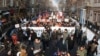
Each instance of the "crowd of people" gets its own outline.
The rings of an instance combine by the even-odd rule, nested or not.
[[[57,14],[57,17],[55,12],[54,15],[47,15],[52,13],[50,13],[45,12],[47,13],[40,14],[37,18],[37,19],[33,20],[35,19],[30,19],[26,17],[23,17],[19,19],[19,21],[22,25],[23,24],[25,23],[25,27],[28,29],[24,30],[21,28],[22,26],[18,28],[13,28],[9,31],[7,33],[4,37],[3,41],[2,41],[6,51],[4,56],[94,56],[95,52],[97,54],[98,38],[99,37],[95,36],[94,37],[91,41],[87,42],[87,33],[82,30],[81,26],[77,26],[75,27],[75,26],[76,24],[70,20],[65,20],[66,17],[62,16],[58,16]],[[74,31],[74,33],[70,32],[69,31],[68,29],[64,29],[64,31],[63,31],[59,28],[57,31],[56,29],[52,30],[53,29],[49,28],[53,26],[61,27],[65,27],[74,26],[75,28],[75,33]],[[40,37],[38,37],[36,32],[34,31],[36,30],[32,30],[27,27],[45,27],[45,29],[42,33]],[[29,21],[28,22],[28,23],[25,22]],[[58,21],[56,20],[59,19]]]
[[[76,23],[71,20],[70,17],[67,17],[63,15],[63,11],[61,17],[59,14],[61,13],[57,12],[45,12],[41,13],[38,13],[40,14],[36,17],[31,18],[30,20],[25,17],[21,18],[20,21],[26,24],[21,24],[25,26],[24,27],[26,26],[27,27],[43,27],[47,26],[52,27],[50,26],[57,27],[68,27],[75,26]]]
[[[83,32],[81,28],[82,27],[76,27],[75,32],[76,33],[71,33],[67,31],[69,30],[65,29],[63,32],[61,29],[56,30],[56,29],[52,31],[50,28],[46,28],[46,30],[44,30],[41,36],[42,37],[37,37],[37,33],[35,32],[33,31],[35,30],[31,30],[28,28],[25,30],[20,29],[22,28],[15,29],[12,31],[11,32],[9,37],[7,36],[4,37],[4,42],[5,50],[7,50],[7,51],[6,55],[9,56],[94,56],[94,53],[98,54],[97,53],[98,40],[97,36],[93,36],[95,37],[90,41],[87,44],[87,39],[86,32]],[[74,51],[74,55],[73,53]]]

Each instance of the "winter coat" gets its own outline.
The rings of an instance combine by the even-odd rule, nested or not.
[[[63,32],[63,38],[65,41],[68,37],[68,32]]]
[[[84,49],[83,51],[79,50],[77,52],[78,55],[81,56],[87,56],[87,51]]]
[[[42,36],[42,40],[49,40],[50,38],[49,39],[49,34],[48,33],[44,33],[43,31]]]

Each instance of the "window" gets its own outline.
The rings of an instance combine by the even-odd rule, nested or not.
[[[100,3],[100,0],[98,0],[98,3]]]
[[[94,21],[96,21],[96,13],[95,11],[93,17],[94,15],[93,20]]]
[[[98,22],[100,22],[100,14],[98,14]]]
[[[2,7],[2,0],[0,0],[0,7]]]
[[[94,0],[94,3],[100,3],[100,0]]]
[[[97,3],[98,0],[94,0],[94,3]]]

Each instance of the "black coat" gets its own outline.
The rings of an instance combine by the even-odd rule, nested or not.
[[[37,34],[34,32],[30,34],[33,35],[31,37],[31,41],[32,41],[36,40],[34,39],[37,38]]]
[[[81,29],[78,33],[78,39],[81,39],[82,37],[83,31]]]
[[[86,43],[87,37],[85,35],[82,39],[81,37],[81,45],[85,45]]]
[[[57,47],[59,50],[60,51],[68,51],[68,43],[66,39],[64,44],[63,45],[63,40],[61,38],[57,43]]]
[[[71,40],[71,38],[69,38],[68,41],[68,48],[69,50],[73,49],[75,41],[73,40],[75,39]]]
[[[53,40],[57,40],[57,32],[52,32],[52,33],[51,37],[52,35],[51,39]]]
[[[94,48],[94,50],[92,50],[93,45],[92,44],[98,45],[98,42],[97,41],[93,41],[93,40],[89,42],[87,50],[88,50],[88,55],[90,53],[94,54],[96,52],[97,55],[97,47]]]

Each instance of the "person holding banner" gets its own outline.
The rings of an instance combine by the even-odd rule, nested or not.
[[[50,38],[49,39],[49,34],[45,29],[42,34],[42,38],[41,36],[43,42],[44,48],[45,51],[47,47],[48,47]]]
[[[57,31],[57,39],[60,40],[60,39],[62,35],[62,34],[60,27]]]
[[[67,40],[67,39],[69,35],[68,30],[66,28],[63,33],[63,39],[66,40]]]

